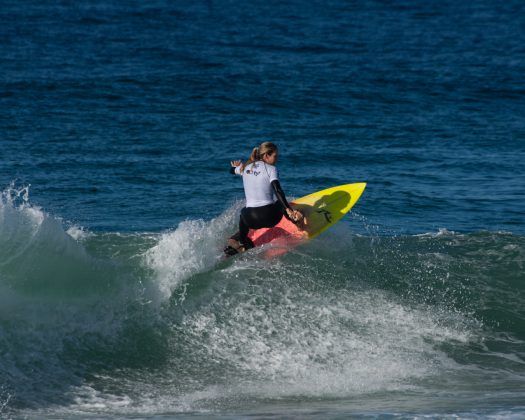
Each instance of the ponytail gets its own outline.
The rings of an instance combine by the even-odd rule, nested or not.
[[[252,151],[252,152],[250,156],[249,160],[253,162],[257,160],[260,160],[261,158],[259,151],[259,147],[255,147]]]

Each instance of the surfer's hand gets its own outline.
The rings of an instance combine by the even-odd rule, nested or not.
[[[241,165],[241,161],[239,160],[235,160],[230,162],[232,167],[237,167]]]
[[[296,223],[300,222],[304,217],[302,213],[299,211],[298,210],[286,209],[288,215],[291,220]]]

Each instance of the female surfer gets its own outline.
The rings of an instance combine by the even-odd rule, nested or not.
[[[278,224],[283,215],[295,223],[300,222],[303,217],[302,213],[291,208],[279,183],[277,168],[275,167],[278,157],[278,150],[276,145],[270,142],[264,142],[258,147],[254,148],[248,160],[243,164],[237,160],[231,162],[230,173],[242,176],[247,205],[241,211],[239,225],[239,231],[231,237],[224,251],[227,255],[233,255],[254,247],[253,243],[248,237],[249,229],[271,228]],[[274,202],[274,195],[278,200]]]

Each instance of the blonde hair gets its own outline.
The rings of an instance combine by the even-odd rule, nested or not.
[[[260,146],[253,149],[251,154],[248,160],[243,164],[241,168],[241,172],[243,172],[247,165],[262,159],[264,155],[272,155],[277,151],[277,147],[274,143],[270,142],[263,142]]]

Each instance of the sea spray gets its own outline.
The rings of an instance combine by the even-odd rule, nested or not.
[[[180,223],[176,229],[162,234],[157,244],[145,253],[145,264],[154,271],[157,286],[163,300],[169,299],[174,291],[187,279],[193,275],[211,268],[224,257],[221,250],[226,244],[226,238],[234,233],[237,215],[241,203],[236,203],[220,216],[210,221],[198,220],[188,220]]]
[[[295,256],[293,252],[278,264],[251,261],[253,266],[241,263],[241,269],[227,269],[211,274],[211,279],[221,290],[196,312],[188,314],[176,328],[175,337],[185,336],[185,341],[202,343],[199,351],[204,363],[215,360],[224,366],[223,379],[227,384],[223,397],[232,394],[270,398],[299,395],[335,397],[358,395],[363,393],[405,389],[414,379],[432,377],[441,365],[454,366],[453,362],[434,346],[438,343],[449,340],[468,342],[470,334],[463,329],[456,330],[452,319],[449,326],[442,325],[441,314],[430,307],[407,305],[388,292],[356,285],[348,290],[335,285],[323,285],[323,280],[328,273],[321,268],[308,274],[308,267],[294,264]]]

